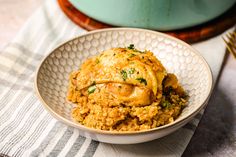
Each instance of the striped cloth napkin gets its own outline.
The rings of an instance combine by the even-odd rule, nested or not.
[[[44,109],[35,95],[33,87],[34,77],[36,69],[43,58],[55,47],[59,44],[69,39],[79,35],[85,33],[86,31],[72,23],[63,13],[60,9],[56,0],[46,1],[33,15],[26,23],[23,28],[12,42],[7,45],[0,53],[0,155],[31,157],[42,156],[59,156],[64,157],[83,156],[88,157],[92,156],[97,157],[110,156],[108,157],[124,156],[129,157],[134,156],[138,157],[151,156],[181,156],[190,140],[201,117],[203,111],[199,114],[189,123],[177,131],[163,138],[145,143],[133,145],[118,145],[101,143],[80,136],[78,130],[63,124],[55,119],[50,115]],[[207,41],[192,45],[199,50],[211,66],[215,81],[219,72],[225,52],[224,45],[220,37],[216,37]]]

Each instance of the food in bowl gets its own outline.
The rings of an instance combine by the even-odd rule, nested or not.
[[[187,95],[186,93],[179,83],[177,77],[173,74],[167,72],[165,68],[157,58],[148,50],[142,51],[138,50],[131,44],[130,46],[123,48],[113,48],[105,51],[94,57],[87,59],[81,66],[79,70],[71,73],[69,81],[69,86],[67,99],[77,105],[72,111],[72,116],[74,120],[88,127],[102,130],[117,131],[134,131],[147,130],[173,122],[180,114],[182,110],[187,104]]]

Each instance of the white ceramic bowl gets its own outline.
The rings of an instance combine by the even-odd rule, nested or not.
[[[68,41],[55,49],[44,59],[37,71],[35,82],[36,92],[46,110],[61,122],[79,129],[81,135],[98,141],[110,143],[123,144],[140,143],[156,139],[164,136],[176,130],[191,120],[206,104],[211,93],[212,85],[212,76],[211,71],[207,63],[199,53],[189,45],[177,39],[161,33],[142,29],[124,28],[114,28],[112,29],[105,29],[91,32]],[[104,50],[114,47],[126,47],[131,44],[134,44],[136,48],[141,50],[148,49],[152,51],[163,64],[169,72],[176,74],[181,84],[188,93],[190,97],[188,105],[181,114],[173,123],[145,131],[131,132],[114,132],[98,130],[87,127],[73,121],[71,114],[71,109],[75,106],[66,100],[67,91],[69,79],[69,75],[72,71],[77,70],[81,63],[88,57],[95,55]]]

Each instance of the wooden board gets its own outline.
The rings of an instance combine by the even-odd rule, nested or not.
[[[173,36],[185,41],[189,43],[192,43],[204,40],[219,34],[236,24],[236,3],[232,8],[222,15],[215,19],[203,24],[197,26],[179,30],[169,31],[168,31],[163,32]],[[58,2],[60,6],[63,11],[73,22],[89,31],[98,29],[115,27],[116,26],[109,25],[98,21],[89,17],[78,10],[67,0],[58,0]]]

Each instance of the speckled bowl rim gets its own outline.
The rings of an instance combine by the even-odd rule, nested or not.
[[[103,29],[87,32],[84,34],[80,35],[60,44],[57,47],[50,51],[50,53],[44,57],[37,69],[34,81],[34,86],[36,94],[39,99],[44,107],[53,117],[62,122],[70,126],[72,126],[79,129],[93,133],[114,135],[130,135],[145,134],[174,127],[177,127],[183,123],[187,121],[188,122],[189,121],[206,106],[209,99],[211,95],[213,88],[213,79],[212,72],[207,62],[204,58],[198,51],[188,44],[176,38],[166,34],[155,31],[149,30],[148,29],[132,28],[121,27],[119,28],[109,28]],[[136,131],[126,131],[122,132],[116,131],[112,131],[100,130],[92,128],[87,127],[81,124],[74,121],[71,121],[63,117],[58,114],[52,109],[49,107],[42,97],[39,91],[38,86],[38,76],[40,69],[48,57],[59,48],[64,45],[65,45],[74,40],[91,34],[98,33],[106,32],[109,31],[131,31],[153,33],[164,38],[167,38],[180,44],[183,45],[194,53],[201,59],[205,66],[207,71],[209,82],[209,86],[207,90],[207,95],[204,100],[195,111],[191,112],[184,117],[180,119],[177,119],[173,122],[165,125],[150,129],[146,130]]]

